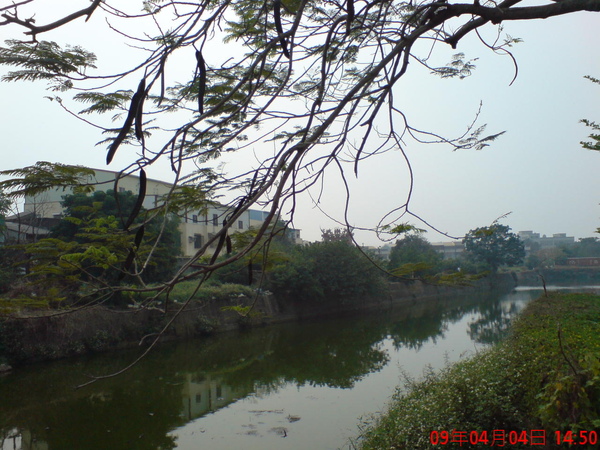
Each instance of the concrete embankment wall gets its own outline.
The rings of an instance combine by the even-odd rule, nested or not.
[[[178,306],[174,304],[167,313],[158,309],[149,309],[118,311],[100,306],[96,306],[70,312],[37,317],[13,318],[0,322],[0,351],[10,363],[20,363],[54,359],[113,349],[149,344],[166,324],[173,321],[164,336],[164,340],[183,339],[221,331],[226,331],[242,326],[258,326],[308,318],[349,314],[368,310],[399,309],[406,310],[408,317],[419,316],[447,301],[447,299],[479,291],[489,291],[492,286],[510,288],[516,284],[514,276],[502,275],[493,280],[484,279],[469,287],[455,287],[428,285],[418,281],[407,283],[390,283],[388,293],[374,298],[366,298],[359,301],[328,304],[310,302],[295,303],[278,299],[271,295],[261,295],[254,299],[236,298],[204,304],[192,303],[182,313],[176,314]],[[234,308],[252,305],[252,310],[248,318],[241,315]]]

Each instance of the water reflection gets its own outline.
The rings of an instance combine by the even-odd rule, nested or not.
[[[508,301],[500,301],[497,294],[484,297],[445,299],[395,311],[301,324],[289,324],[241,333],[232,333],[202,340],[164,345],[127,373],[77,390],[72,388],[86,380],[85,374],[111,373],[129,363],[137,354],[130,351],[49,363],[23,368],[0,379],[0,449],[54,450],[59,449],[172,449],[177,447],[177,439],[172,431],[257,392],[264,397],[290,384],[349,390],[363,379],[383,369],[390,360],[390,349],[419,351],[425,344],[443,340],[450,327],[467,316],[472,316],[466,331],[473,341],[486,344],[497,341],[506,329],[511,318],[536,292],[518,292]],[[384,345],[391,341],[392,347]]]

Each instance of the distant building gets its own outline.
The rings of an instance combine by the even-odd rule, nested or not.
[[[63,197],[74,192],[70,189],[57,188],[32,196],[25,196],[24,212],[14,216],[6,217],[6,230],[9,238],[32,241],[48,236],[50,228],[58,223],[64,215],[64,210],[61,204]],[[179,227],[181,234],[181,251],[183,257],[191,257],[219,231],[226,216],[233,211],[231,207],[211,202],[204,211],[185,210],[177,213],[181,221]],[[95,174],[82,181],[93,185],[97,191],[107,191],[116,189],[120,192],[130,191],[136,194],[139,190],[139,177],[132,175],[124,175],[117,172],[99,169],[94,169]],[[173,184],[158,180],[146,179],[146,193],[143,203],[143,208],[150,209],[160,206],[163,198],[176,189]],[[230,228],[231,232],[240,232],[262,226],[269,213],[259,210],[246,210]],[[287,229],[288,236],[296,243],[301,243],[300,230]],[[208,251],[216,249],[216,243]]]
[[[450,242],[445,242],[431,243],[435,250],[442,254],[444,259],[457,259],[465,252],[465,247],[462,241],[454,241]]]
[[[7,217],[4,226],[3,235],[0,239],[0,242],[6,241],[11,242],[33,242],[40,238],[47,237],[50,233],[48,228],[41,226],[36,226],[29,220],[34,217],[31,215],[27,215],[19,214],[19,215]]]
[[[371,246],[361,246],[362,250],[372,255],[376,256],[385,261],[389,260],[392,247],[393,246],[389,244],[385,244],[379,247]]]
[[[530,230],[525,231],[519,231],[518,235],[525,244],[525,250],[527,255],[534,251],[551,248],[559,248],[572,245],[575,243],[575,238],[566,235],[566,233],[557,233],[552,235],[551,237],[543,236]]]
[[[64,211],[61,203],[64,196],[74,193],[71,188],[57,188],[48,190],[34,196],[25,196],[24,213],[34,213],[36,217],[46,219],[61,219],[63,215]],[[132,175],[125,175],[117,172],[99,169],[93,169],[95,174],[83,178],[82,182],[93,185],[96,191],[118,190],[120,192],[130,191],[136,194],[139,190],[139,177]],[[150,209],[158,206],[161,198],[169,193],[173,188],[172,184],[158,180],[148,179],[146,187],[146,193],[143,204],[143,208]]]

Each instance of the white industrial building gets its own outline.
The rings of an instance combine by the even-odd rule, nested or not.
[[[61,204],[64,196],[73,193],[72,189],[55,188],[33,196],[26,196],[22,213],[5,218],[6,222],[6,228],[11,234],[12,238],[18,237],[22,240],[30,241],[44,237],[48,234],[48,230],[64,216],[64,209]],[[197,251],[201,247],[218,232],[227,214],[231,212],[231,207],[212,202],[202,211],[181,211],[177,213],[180,218],[181,246],[181,253],[183,257],[192,257]],[[105,191],[116,189],[120,192],[130,191],[137,195],[139,191],[140,182],[139,177],[101,169],[93,169],[95,174],[83,179],[82,183],[92,185],[96,191]],[[176,189],[173,184],[158,180],[146,179],[146,194],[142,207],[149,209],[159,206],[163,198]],[[263,211],[250,209],[244,212],[230,228],[230,232],[239,232],[246,231],[251,228],[259,228],[267,218],[268,213]],[[288,234],[294,242],[301,243],[300,230],[290,229]]]

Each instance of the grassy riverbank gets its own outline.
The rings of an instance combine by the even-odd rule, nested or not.
[[[556,445],[556,431],[561,431],[563,439],[567,431],[579,432],[572,442],[579,444],[593,437],[592,429],[600,432],[600,296],[588,294],[553,294],[530,303],[513,326],[510,337],[505,341],[464,361],[449,366],[437,373],[429,372],[419,381],[406,380],[404,388],[398,390],[387,412],[372,425],[363,430],[362,449],[486,448],[490,445],[500,445],[504,430],[505,448],[530,448],[544,440],[549,448],[566,448],[567,444]],[[469,444],[469,438],[479,443]],[[431,438],[439,443],[433,446]]]

